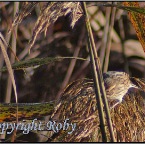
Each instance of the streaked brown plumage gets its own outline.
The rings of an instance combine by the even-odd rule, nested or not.
[[[145,84],[142,80],[142,79],[131,77],[130,78],[128,74],[124,72],[108,71],[108,72],[103,74],[105,89],[106,89],[106,93],[108,100],[117,100],[116,104],[112,106],[112,108],[116,106],[118,103],[122,102],[122,98],[123,98],[130,88],[136,88],[144,91],[145,89]]]
[[[60,131],[59,133],[55,134],[55,133],[50,136],[51,138],[47,140],[50,141],[54,141],[52,142],[59,141],[67,142],[74,141],[87,141],[93,138],[94,133],[96,128],[98,128],[99,122],[97,108],[96,106],[97,102],[95,96],[95,94],[93,80],[89,79],[81,79],[71,83],[71,84],[67,86],[60,99],[57,103],[55,109],[54,113],[50,116],[52,120],[61,121],[66,120],[64,119],[69,118],[72,123],[76,122],[78,124],[77,125],[76,129],[72,135],[68,135],[66,131]],[[130,77],[129,76],[129,75],[124,72],[109,71],[109,72],[103,74],[104,82],[105,87],[108,101],[113,100],[117,100],[118,102],[114,105],[111,107],[115,107],[117,104],[121,102],[123,97],[131,87],[140,89],[144,91],[145,89],[145,84],[143,80],[138,78]]]

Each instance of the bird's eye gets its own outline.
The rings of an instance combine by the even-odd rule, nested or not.
[[[106,79],[110,77],[108,74],[104,73],[103,74],[103,79]]]

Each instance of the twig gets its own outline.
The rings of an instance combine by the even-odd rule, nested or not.
[[[86,23],[88,34],[88,39],[90,43],[88,43],[88,44],[90,51],[90,56],[92,63],[94,78],[94,82],[95,88],[96,98],[98,102],[97,104],[98,108],[99,115],[100,121],[100,126],[102,135],[102,139],[103,141],[107,141],[107,138],[105,126],[105,120],[103,110],[101,98],[102,97],[104,105],[105,110],[106,114],[107,120],[108,125],[111,139],[112,142],[114,142],[116,141],[114,135],[112,126],[112,122],[110,116],[108,103],[107,101],[105,89],[103,83],[102,73],[100,69],[100,63],[95,47],[95,45],[91,28],[86,7],[86,3],[84,1],[83,3],[83,7],[86,17]],[[102,95],[101,97],[101,93],[103,94]],[[97,69],[97,73],[96,71]],[[101,92],[100,94],[100,90]]]
[[[109,29],[108,38],[106,52],[106,56],[104,66],[103,72],[107,72],[109,63],[109,59],[111,46],[111,42],[112,38],[111,40],[112,36],[112,31],[113,29],[115,16],[116,8],[111,8],[112,12],[111,19],[111,21]]]
[[[56,97],[57,98],[59,98],[63,90],[66,86],[68,83],[70,79],[75,66],[77,59],[72,59],[71,61],[68,69],[65,77],[63,81],[60,89]],[[78,41],[78,44],[74,52],[73,57],[78,57],[82,43],[82,42],[84,35],[84,29],[83,27],[82,32]]]
[[[83,3],[83,7],[86,17],[86,25],[88,37],[88,46],[90,54],[90,57],[92,65],[93,70],[94,82],[96,96],[97,102],[98,111],[100,120],[100,127],[102,135],[102,141],[107,142],[107,138],[105,126],[105,120],[103,111],[103,107],[101,97],[100,88],[98,79],[98,75],[96,70],[97,68],[95,62],[93,50],[92,50],[94,47],[92,32],[90,27],[89,18],[88,20],[88,15],[86,7],[86,3],[84,1]]]
[[[120,29],[119,27],[120,31],[121,41],[122,49],[122,53],[124,60],[124,65],[125,63],[124,67],[125,71],[129,74],[129,69],[128,62],[127,58],[125,54],[125,46],[124,48],[125,35],[123,21],[122,17],[119,21],[119,25]]]
[[[101,68],[103,71],[103,66],[105,58],[105,53],[107,45],[107,38],[109,31],[109,23],[110,19],[111,9],[110,8],[106,8],[106,24],[104,28],[103,36],[102,41],[102,45],[100,51],[100,58]]]
[[[77,70],[71,78],[71,81],[73,81],[79,78],[79,79],[84,77],[86,73],[84,71],[87,69],[89,68],[87,68],[90,63],[90,61],[84,61],[80,68],[79,67],[78,72]],[[85,58],[88,59],[89,59],[89,57]],[[82,76],[82,74],[83,74],[83,75]]]
[[[11,98],[12,86],[11,76],[8,76],[7,83],[7,89],[6,93],[5,100],[6,103],[10,102]],[[13,32],[12,39],[12,50],[16,55],[16,39],[17,35],[14,35],[18,33],[17,32],[17,27],[16,27],[14,28],[14,32],[16,32],[17,33],[14,33]],[[14,15],[15,15],[19,7],[19,2],[15,2],[14,5]],[[16,129],[13,133],[12,137],[11,138],[11,142],[14,142],[16,135]],[[12,64],[15,60],[15,57],[12,52],[11,55],[10,60]],[[18,107],[17,105],[16,114],[16,123],[18,123]],[[18,100],[16,96],[16,103],[18,103]]]

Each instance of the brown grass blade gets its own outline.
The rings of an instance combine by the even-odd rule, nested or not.
[[[14,90],[15,97],[16,103],[17,104],[18,104],[18,98],[17,94],[15,81],[14,76],[11,65],[9,58],[6,51],[6,47],[8,47],[8,45],[4,38],[2,34],[0,32],[0,45],[3,55],[6,65],[8,69],[9,74],[11,79]],[[15,130],[12,136],[11,141],[11,142],[15,142],[14,141],[16,135],[16,131]],[[18,107],[17,105],[16,111],[16,123],[18,123]]]
[[[12,69],[11,64],[6,51],[6,47],[8,46],[7,43],[4,38],[2,34],[0,32],[0,46],[5,60],[7,68],[11,78],[14,90],[15,95],[16,103],[18,102],[18,99],[17,96],[18,98],[17,94],[15,81],[14,76]]]

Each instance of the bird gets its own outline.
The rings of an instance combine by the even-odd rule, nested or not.
[[[109,72],[103,73],[104,84],[106,92],[106,94],[108,101],[113,100],[117,101],[116,102],[112,107],[111,105],[111,109],[118,105],[118,104],[122,102],[124,96],[130,92],[128,91],[132,88],[138,89],[144,91],[145,91],[145,80],[143,79],[132,77],[131,77],[125,72],[111,71],[107,71]]]
[[[61,96],[57,102],[56,102],[54,111],[50,117],[50,120],[53,120],[61,122],[68,118],[69,119],[69,123],[77,123],[77,125],[75,130],[72,135],[67,134],[67,131],[65,131],[61,130],[60,132],[56,133],[51,133],[50,138],[46,141],[51,142],[56,142],[60,141],[67,142],[72,142],[88,141],[93,138],[94,134],[94,132],[98,130],[99,124],[100,123],[98,117],[99,117],[97,107],[97,103],[94,87],[94,83],[92,79],[85,78],[76,80],[69,84],[64,90]],[[123,72],[113,71],[109,71],[105,73],[103,73],[103,81],[106,92],[106,94],[108,102],[114,100],[118,101],[113,105],[114,106],[110,105],[111,109],[116,107],[119,103],[121,103],[123,98],[128,92],[130,88],[134,88],[139,89],[144,91],[145,89],[145,82],[144,80],[139,78],[131,77],[127,73]],[[116,115],[116,110],[115,113]]]
[[[118,105],[118,104],[122,102],[123,98],[126,94],[129,94],[129,90],[132,88],[138,89],[145,92],[145,79],[142,78],[130,77],[128,73],[120,71],[109,71],[105,73],[103,73],[103,80],[106,93],[107,99],[109,101],[114,101],[115,99],[116,103],[112,106],[110,107],[111,109]],[[62,94],[60,100],[60,102],[64,102],[63,101],[72,99],[72,97],[77,97],[82,94],[89,95],[90,93],[93,95],[95,95],[93,80],[91,79],[81,79],[77,80],[68,85]]]

